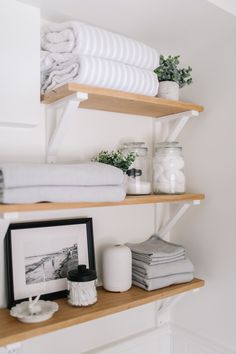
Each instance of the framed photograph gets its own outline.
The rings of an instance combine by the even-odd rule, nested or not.
[[[88,267],[95,270],[95,261],[92,218],[56,220],[10,224],[5,237],[5,252],[8,308],[26,299],[30,296],[34,296],[41,294],[41,299],[55,299],[67,296],[67,275],[68,271],[75,268],[80,264],[84,264]]]

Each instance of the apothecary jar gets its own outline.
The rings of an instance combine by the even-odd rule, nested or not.
[[[154,194],[181,194],[185,193],[186,189],[185,177],[184,170],[184,160],[182,152],[182,146],[177,142],[164,142],[156,145],[155,149],[155,153],[153,161],[153,167],[154,173],[153,180]]]
[[[120,150],[125,154],[134,153],[136,157],[134,162],[126,173],[128,177],[127,178],[126,193],[130,195],[144,195],[151,194],[152,190],[151,179],[151,161],[148,155],[148,148],[146,147],[144,142],[128,142],[123,144]]]

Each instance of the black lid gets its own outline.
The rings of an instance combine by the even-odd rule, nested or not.
[[[87,270],[86,265],[78,265],[78,269],[74,269],[68,272],[67,279],[71,281],[80,282],[84,282],[91,281],[97,279],[96,271],[94,270],[88,269]]]

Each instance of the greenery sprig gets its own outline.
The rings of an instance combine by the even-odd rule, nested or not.
[[[178,68],[180,55],[174,56],[169,56],[165,58],[162,54],[160,57],[160,66],[155,69],[154,71],[157,75],[160,82],[163,81],[173,81],[177,83],[178,83],[179,87],[181,88],[192,83],[191,73],[192,69],[189,65],[188,68],[181,68],[183,69]]]
[[[106,151],[102,151],[96,156],[91,160],[94,161],[111,165],[116,167],[122,169],[124,173],[126,172],[135,160],[136,156],[134,153],[123,154],[120,150],[116,150],[118,151],[112,151],[110,152]]]

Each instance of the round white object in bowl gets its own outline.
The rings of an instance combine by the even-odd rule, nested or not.
[[[20,321],[24,323],[35,323],[45,321],[51,318],[56,311],[57,311],[59,307],[57,303],[56,302],[40,300],[37,303],[37,311],[34,313],[31,312],[29,308],[29,301],[25,301],[11,308],[10,313],[11,316],[16,318]]]

